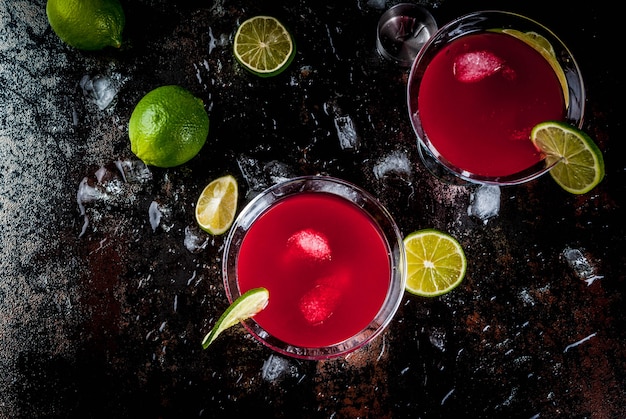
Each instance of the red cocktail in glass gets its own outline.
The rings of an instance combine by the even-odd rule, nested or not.
[[[581,128],[585,101],[582,78],[576,63],[564,44],[549,30],[536,22],[516,14],[497,11],[485,11],[469,14],[445,25],[431,38],[420,52],[412,67],[408,88],[408,104],[411,121],[419,139],[420,153],[431,171],[451,173],[465,181],[503,185],[521,183],[535,178],[552,168],[545,164],[543,156],[533,145],[530,139],[530,132],[534,125],[549,120],[563,120]]]
[[[311,359],[321,359],[345,354],[367,343],[384,329],[397,309],[404,291],[405,269],[401,237],[393,220],[377,200],[356,186],[334,178],[317,176],[297,178],[272,187],[255,198],[239,215],[228,237],[224,262],[224,274],[227,293],[230,301],[251,288],[264,287],[269,290],[270,298],[268,307],[244,323],[251,333],[269,347],[290,356]]]

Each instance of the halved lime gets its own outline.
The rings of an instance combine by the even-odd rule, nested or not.
[[[467,263],[464,251],[458,241],[448,234],[434,229],[424,229],[412,233],[404,238],[407,266],[407,273],[406,290],[417,295],[431,297],[442,295],[452,290],[461,283],[466,273]]]
[[[266,307],[269,301],[269,293],[266,288],[258,287],[247,291],[234,301],[224,312],[220,317],[210,332],[206,335],[202,341],[202,346],[204,350],[225,330],[233,326],[239,322],[252,317],[258,313]]]
[[[276,18],[269,16],[255,16],[245,21],[239,26],[234,39],[234,55],[238,62],[251,72],[261,77],[268,77],[278,75],[288,67],[295,55],[295,43],[290,33]]]
[[[196,221],[203,230],[213,235],[217,235],[222,234],[228,230],[233,223],[237,208],[238,194],[238,187],[237,180],[231,175],[225,175],[210,182],[201,193],[196,204],[195,213]]]
[[[559,121],[547,121],[536,125],[531,132],[531,139],[533,143],[545,156],[547,165],[555,164],[550,173],[553,179],[565,190],[574,194],[583,194],[588,192],[600,183],[605,174],[604,161],[602,153],[592,139],[584,132],[566,123]]]

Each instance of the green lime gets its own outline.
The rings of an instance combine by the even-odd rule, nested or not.
[[[552,178],[564,189],[573,194],[583,194],[591,190],[600,183],[604,176],[605,172],[603,155],[592,139],[584,132],[566,123],[559,121],[548,121],[536,125],[531,132],[531,139],[533,143],[540,151],[544,153],[547,165],[554,165],[550,171]]]
[[[146,164],[164,168],[177,166],[185,163],[197,155],[207,139],[209,127],[209,119],[201,99],[195,97],[188,91],[179,86],[170,85],[158,87],[146,94],[137,104],[131,115],[129,123],[129,135],[131,146],[131,151]]]
[[[239,322],[254,316],[266,307],[269,301],[269,291],[265,288],[261,287],[248,290],[233,302],[220,317],[210,332],[206,335],[202,341],[202,346],[204,350],[225,330],[233,326]]]
[[[412,233],[404,238],[404,245],[406,254],[407,272],[406,290],[414,294],[427,297],[442,295],[452,290],[462,282],[466,272],[467,263],[464,251],[458,241],[446,233],[433,229],[424,229]]]
[[[234,220],[237,208],[238,192],[238,185],[236,179],[230,175],[226,175],[210,182],[201,193],[196,204],[195,214],[197,222],[202,229],[207,232],[214,235],[222,234],[228,230],[232,224]]]
[[[268,16],[256,16],[245,21],[239,26],[234,39],[234,53],[236,60],[252,73],[261,77],[268,77],[277,75],[284,71],[292,61],[295,55],[295,43],[290,33],[276,18]]]
[[[122,40],[121,36],[125,23],[125,14],[118,0],[47,0],[46,11],[50,25],[59,38],[69,45],[82,50],[100,50],[107,46],[120,47]]]

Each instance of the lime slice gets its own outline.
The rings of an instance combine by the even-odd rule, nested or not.
[[[536,125],[531,132],[531,139],[534,145],[545,154],[546,164],[555,166],[549,171],[552,178],[564,189],[573,194],[583,194],[588,192],[600,183],[604,176],[605,172],[603,155],[597,146],[587,134],[566,123],[558,121],[548,121]]]
[[[406,291],[421,296],[432,297],[444,294],[450,291],[460,284],[465,275],[467,264],[464,252],[459,242],[449,235],[440,231],[432,229],[424,229],[412,233],[404,238],[404,243],[407,261],[407,272]]]
[[[533,31],[523,32],[513,29],[502,29],[502,32],[518,38],[534,48],[536,50],[546,59],[553,69],[561,85],[564,97],[566,108],[569,104],[569,92],[567,80],[563,69],[557,59],[555,51],[551,43],[543,36]]]
[[[206,335],[202,341],[202,346],[204,350],[225,330],[233,326],[239,322],[254,316],[266,307],[269,301],[269,291],[265,288],[261,287],[248,290],[233,302],[220,317],[210,332]]]
[[[239,26],[234,39],[234,55],[238,62],[251,72],[261,77],[268,77],[278,75],[288,67],[295,55],[295,43],[290,33],[276,18],[268,16],[256,16],[245,21]]]
[[[232,175],[227,175],[216,179],[209,183],[201,193],[198,199],[195,210],[196,221],[203,230],[213,235],[217,235],[222,234],[228,230],[233,223],[237,208],[238,192],[238,185],[236,180]]]

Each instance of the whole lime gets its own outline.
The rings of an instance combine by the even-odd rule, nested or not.
[[[202,100],[196,97],[184,88],[174,85],[167,85],[156,88],[145,95],[137,104],[131,115],[129,122],[129,137],[131,145],[131,151],[146,164],[164,168],[177,166],[185,163],[197,155],[207,139],[209,127],[209,119]]]
[[[125,14],[118,0],[47,0],[46,11],[50,25],[59,38],[69,45],[82,50],[100,50],[107,46],[112,46],[117,48],[121,47],[121,36],[125,23]]]

